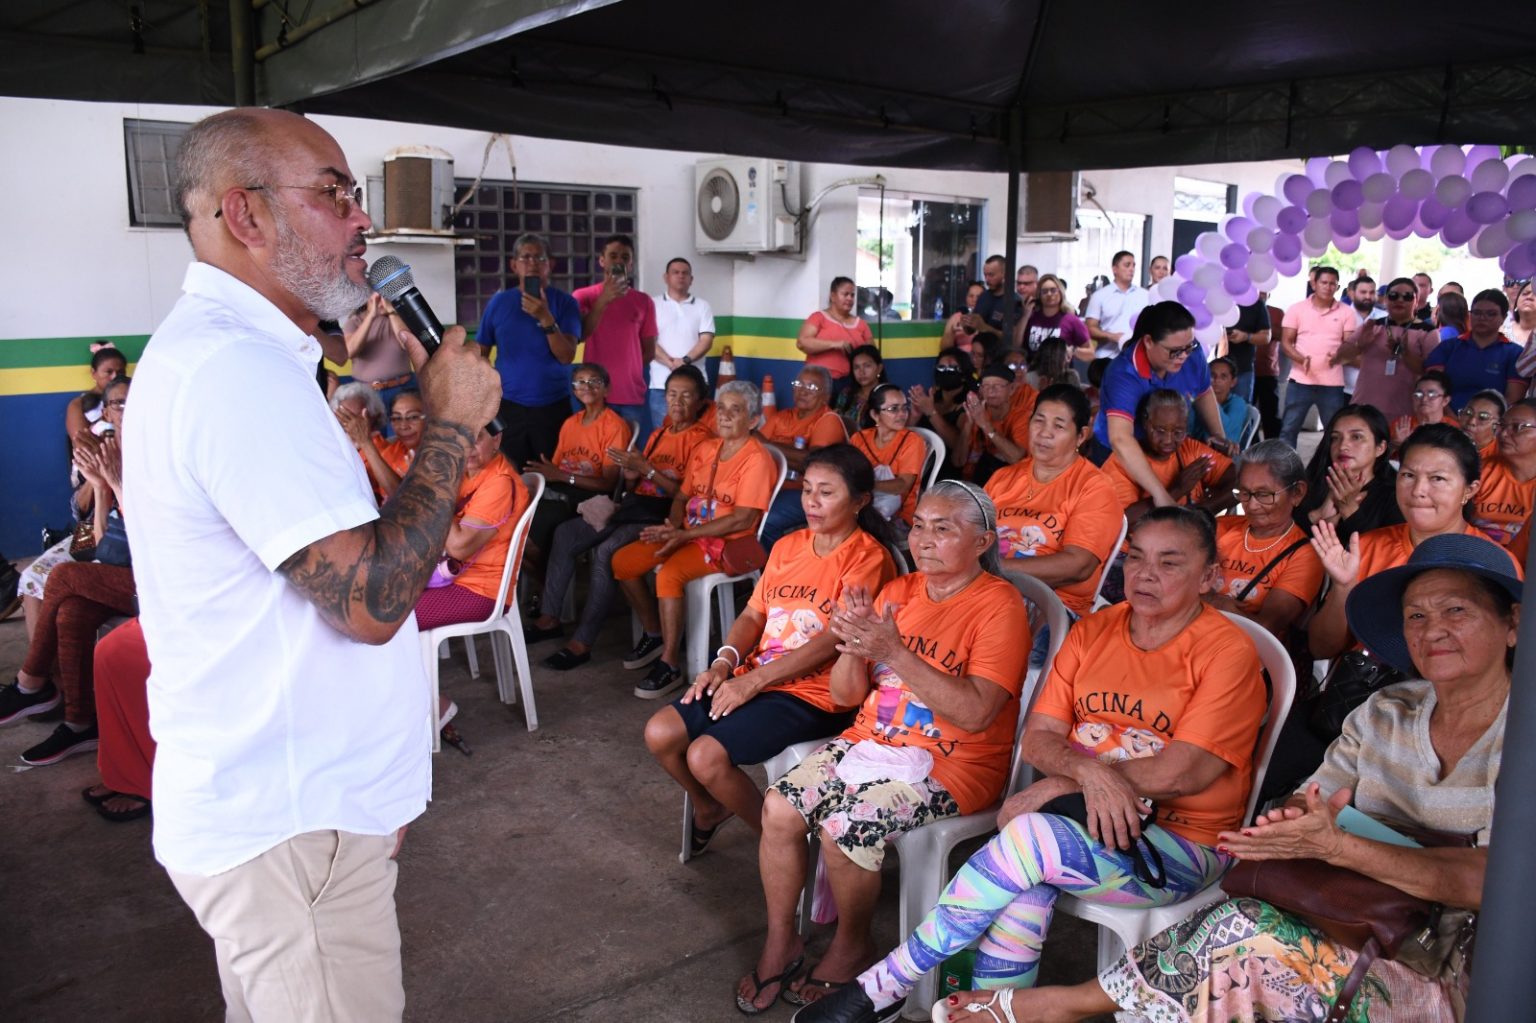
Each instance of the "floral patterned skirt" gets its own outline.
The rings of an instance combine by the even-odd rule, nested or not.
[[[1165,1023],[1228,1023],[1232,1021],[1262,1021],[1266,1023],[1317,1023],[1325,1018],[1356,959],[1356,952],[1334,943],[1301,920],[1258,900],[1243,898],[1221,902],[1138,945],[1099,975],[1100,984],[1123,1011],[1120,1018]],[[1348,1014],[1349,1023],[1434,1023],[1455,1020],[1452,998],[1440,984],[1397,963],[1378,959],[1370,968]]]
[[[69,553],[73,536],[65,538],[32,561],[27,567],[21,570],[18,594],[22,596],[29,596],[41,601],[44,597],[44,591],[47,575],[56,565],[74,560]]]

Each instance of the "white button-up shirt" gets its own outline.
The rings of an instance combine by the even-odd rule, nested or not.
[[[711,306],[706,300],[692,295],[682,302],[674,301],[666,291],[654,298],[656,320],[658,329],[657,347],[675,359],[688,354],[698,343],[700,333],[715,333],[716,328]],[[649,366],[649,388],[663,390],[671,370],[653,359]],[[704,360],[700,358],[692,365],[707,376]]]
[[[1123,335],[1118,345],[1112,342],[1096,341],[1096,357],[1115,357],[1124,345],[1135,339],[1133,335],[1136,319],[1149,303],[1150,295],[1145,289],[1133,284],[1123,291],[1112,282],[1095,290],[1090,297],[1084,316],[1085,320],[1092,319],[1098,321],[1099,329],[1106,333],[1118,333]]]
[[[151,338],[135,373],[132,400],[123,425],[124,485],[142,624],[152,668],[148,686],[151,731],[158,744],[153,777],[155,853],[169,870],[205,876],[226,871],[301,833],[333,829],[372,835],[390,834],[423,812],[430,789],[430,698],[413,617],[383,646],[356,643],[333,629],[276,568],[313,541],[379,518],[362,463],[315,383],[319,346],[255,290],[215,267],[194,262],[187,271],[181,299]]]

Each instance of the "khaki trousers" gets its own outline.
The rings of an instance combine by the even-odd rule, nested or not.
[[[384,1023],[401,1020],[404,1005],[399,933],[394,904],[397,864],[391,857],[397,836],[369,836],[333,831],[300,834],[241,865],[211,878],[168,871],[174,885],[214,942],[228,1023]]]

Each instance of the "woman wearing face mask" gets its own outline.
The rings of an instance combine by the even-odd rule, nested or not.
[[[931,390],[918,385],[911,386],[908,393],[914,419],[910,424],[932,430],[944,441],[947,449],[953,449],[959,444],[959,424],[964,411],[966,397],[977,388],[974,364],[968,354],[957,349],[942,349],[934,361],[934,385]],[[951,468],[946,465],[940,475],[951,473]]]

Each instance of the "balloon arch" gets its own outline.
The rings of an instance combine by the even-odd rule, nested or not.
[[[1488,145],[1412,147],[1400,144],[1385,152],[1359,147],[1344,160],[1309,159],[1304,173],[1282,173],[1273,194],[1251,193],[1243,199],[1241,214],[1227,216],[1216,230],[1199,234],[1193,251],[1178,257],[1170,275],[1152,289],[1156,300],[1178,300],[1195,315],[1197,339],[1209,350],[1238,318],[1238,307],[1255,302],[1259,291],[1272,291],[1281,277],[1299,274],[1303,258],[1321,256],[1331,243],[1344,253],[1356,252],[1362,240],[1439,237],[1448,248],[1466,246],[1473,256],[1497,259],[1507,276],[1528,277],[1536,273],[1536,156],[1520,155],[1502,159],[1498,147]]]

